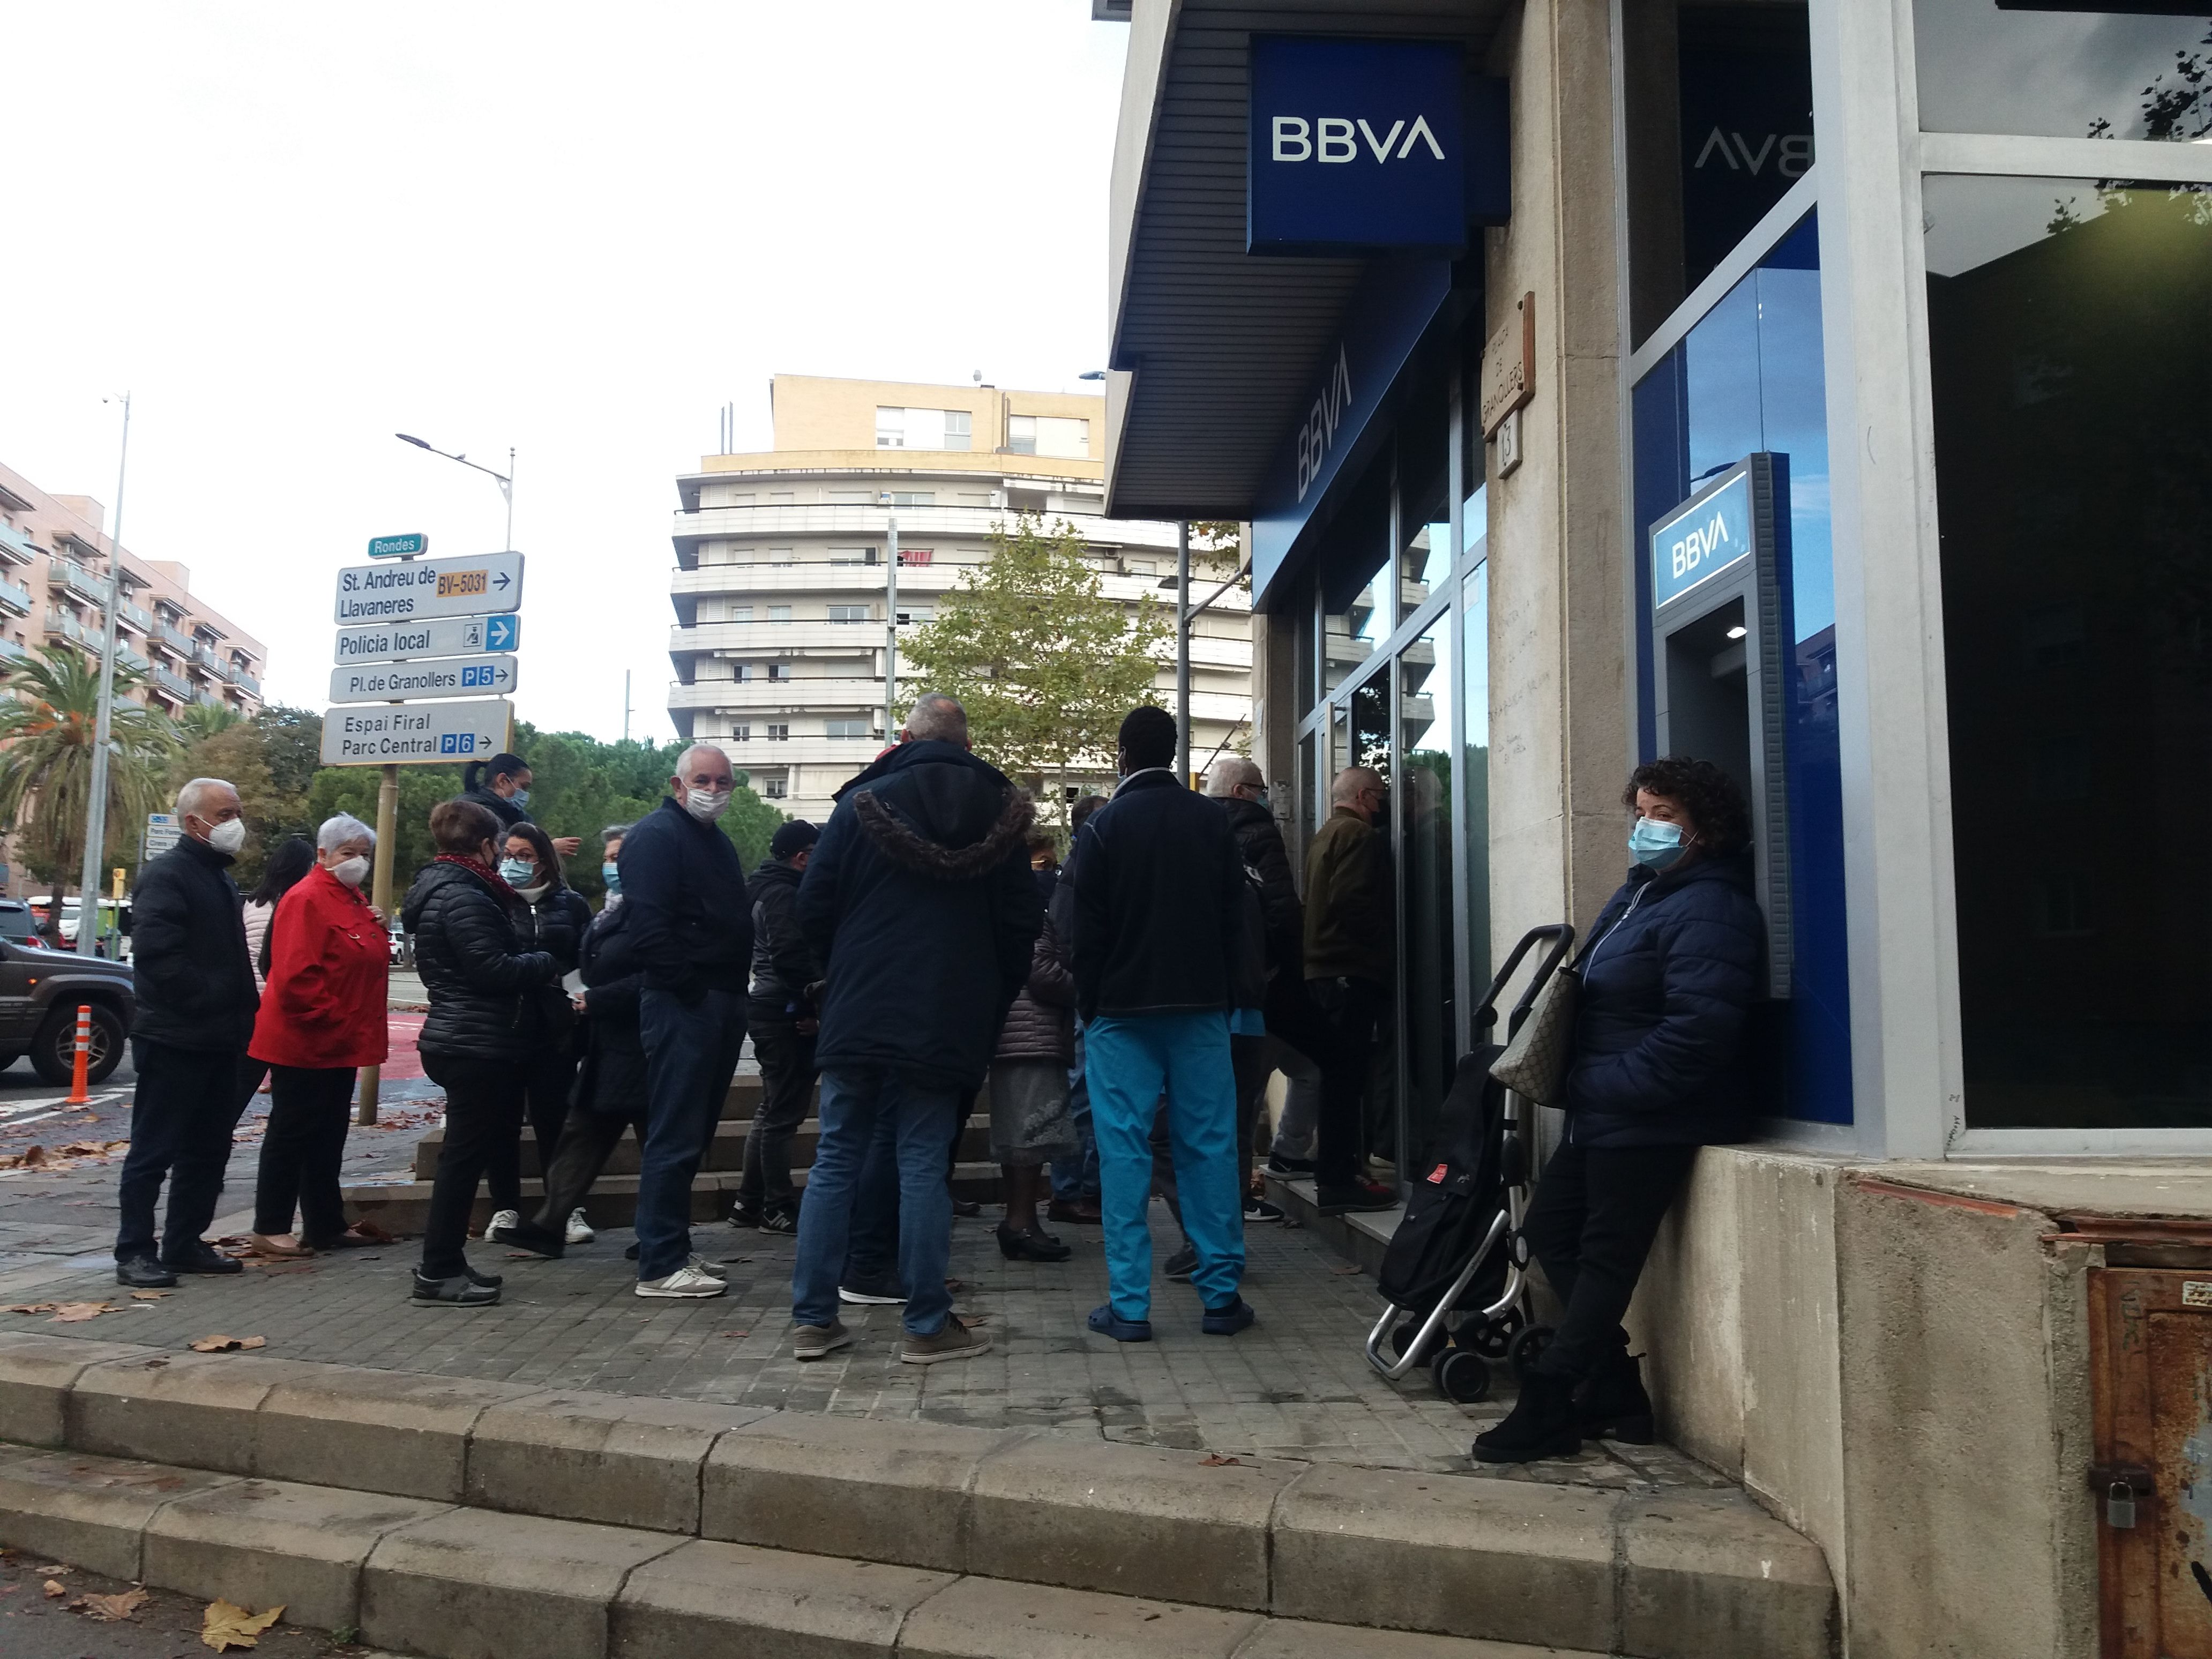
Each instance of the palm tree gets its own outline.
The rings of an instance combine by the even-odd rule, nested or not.
[[[0,699],[0,828],[17,836],[27,866],[54,881],[49,911],[48,932],[58,939],[62,900],[68,890],[68,878],[81,865],[95,735],[99,691],[99,672],[66,645],[49,644],[16,664],[8,679],[16,696]],[[163,803],[162,763],[177,745],[175,729],[167,717],[124,699],[143,681],[139,674],[118,662],[114,672],[106,810],[107,840],[111,848]]]
[[[195,701],[174,718],[173,723],[187,743],[198,741],[212,736],[239,722],[242,717],[237,710],[226,704]]]

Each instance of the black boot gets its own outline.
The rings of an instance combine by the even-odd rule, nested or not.
[[[1653,1443],[1656,1437],[1651,1402],[1642,1382],[1638,1357],[1621,1352],[1608,1359],[1576,1391],[1574,1400],[1578,1431],[1586,1438],[1611,1439],[1625,1443],[1644,1445]]]
[[[1582,1438],[1577,1426],[1572,1384],[1534,1370],[1523,1380],[1518,1399],[1511,1413],[1495,1427],[1477,1437],[1471,1453],[1475,1461],[1486,1463],[1516,1463],[1573,1455],[1581,1450]]]

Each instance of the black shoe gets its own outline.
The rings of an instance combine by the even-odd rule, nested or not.
[[[1654,1444],[1656,1435],[1652,1404],[1642,1382],[1638,1357],[1622,1352],[1607,1361],[1575,1391],[1574,1400],[1578,1431],[1584,1438],[1614,1440],[1625,1443],[1642,1445]]]
[[[1203,1310],[1201,1323],[1202,1333],[1209,1334],[1233,1335],[1252,1325],[1257,1318],[1255,1310],[1238,1296],[1219,1308],[1209,1308]]]
[[[762,1224],[761,1212],[742,1201],[734,1201],[727,1218],[729,1226],[738,1229],[757,1229]]]
[[[789,1236],[795,1235],[797,1229],[797,1218],[794,1213],[786,1211],[768,1211],[761,1213],[756,1224],[760,1231],[764,1233]]]
[[[1247,1195],[1243,1207],[1243,1220],[1247,1225],[1279,1224],[1285,1218],[1284,1211],[1270,1200],[1256,1194]]]
[[[625,1261],[636,1261],[640,1256],[640,1246],[635,1242],[626,1249],[623,1254]]]
[[[1348,1186],[1316,1186],[1317,1213],[1325,1218],[1352,1212],[1382,1212],[1397,1206],[1399,1200],[1395,1192],[1377,1182],[1361,1179]]]
[[[118,1260],[114,1272],[118,1285],[138,1289],[168,1288],[179,1284],[177,1274],[163,1266],[152,1255],[143,1255]]]
[[[1498,1425],[1476,1437],[1471,1452],[1474,1461],[1492,1464],[1516,1463],[1574,1455],[1581,1450],[1582,1437],[1577,1427],[1572,1385],[1540,1371],[1532,1371],[1522,1382],[1519,1397],[1511,1413]]]
[[[203,1240],[196,1240],[189,1246],[173,1254],[163,1254],[160,1264],[173,1273],[214,1275],[236,1274],[243,1272],[243,1264],[237,1260],[223,1255]]]
[[[979,1200],[955,1196],[952,1200],[952,1210],[955,1216],[964,1218],[973,1218],[980,1216],[981,1206]]]
[[[1024,1260],[1041,1262],[1064,1261],[1072,1256],[1072,1248],[1036,1231],[1015,1231],[1002,1224],[994,1231],[1003,1255],[1009,1260]]]
[[[1199,1261],[1194,1247],[1187,1244],[1170,1256],[1163,1269],[1164,1277],[1172,1281],[1187,1283],[1190,1281]]]
[[[465,1264],[462,1274],[472,1284],[482,1288],[495,1290],[502,1285],[504,1280],[501,1275],[483,1273]]]
[[[567,1248],[563,1232],[541,1227],[532,1221],[525,1220],[505,1229],[498,1242],[548,1260],[561,1260]]]
[[[501,1297],[497,1284],[487,1285],[476,1282],[476,1276],[465,1272],[462,1275],[441,1279],[426,1277],[418,1268],[413,1274],[412,1304],[418,1305],[464,1308],[481,1308],[496,1304]]]
[[[1293,1176],[1312,1174],[1316,1168],[1316,1160],[1291,1158],[1278,1154],[1270,1154],[1266,1166],[1270,1173],[1281,1176]]]

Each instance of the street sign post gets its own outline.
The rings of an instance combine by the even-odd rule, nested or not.
[[[428,536],[422,532],[370,538],[368,546],[368,556],[373,558],[415,557],[428,551]]]
[[[155,811],[148,815],[144,832],[142,862],[171,850],[182,837],[181,823],[177,815]]]
[[[444,763],[488,757],[505,749],[512,726],[513,705],[502,698],[451,702],[335,707],[327,710],[323,721],[321,757],[323,764],[338,766]]]
[[[335,704],[434,698],[506,696],[516,688],[518,659],[511,654],[487,654],[337,667],[331,675],[330,701]]]
[[[339,573],[334,619],[340,623],[397,623],[489,613],[510,613],[520,608],[524,557],[519,553],[504,552],[464,558],[404,560],[397,564],[343,568]]]
[[[340,629],[336,636],[333,660],[336,665],[465,655],[485,652],[512,652],[519,647],[520,620],[517,614],[442,618],[417,623],[400,623]]]

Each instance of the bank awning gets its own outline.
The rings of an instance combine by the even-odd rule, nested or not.
[[[1254,257],[1245,253],[1247,59],[1253,32],[1463,40],[1478,64],[1505,9],[1505,0],[1401,0],[1386,6],[1229,3],[1227,0],[1139,0],[1135,8],[1116,145],[1109,230],[1109,514],[1148,519],[1251,519],[1266,477],[1322,383],[1351,301],[1375,262],[1356,258]]]

